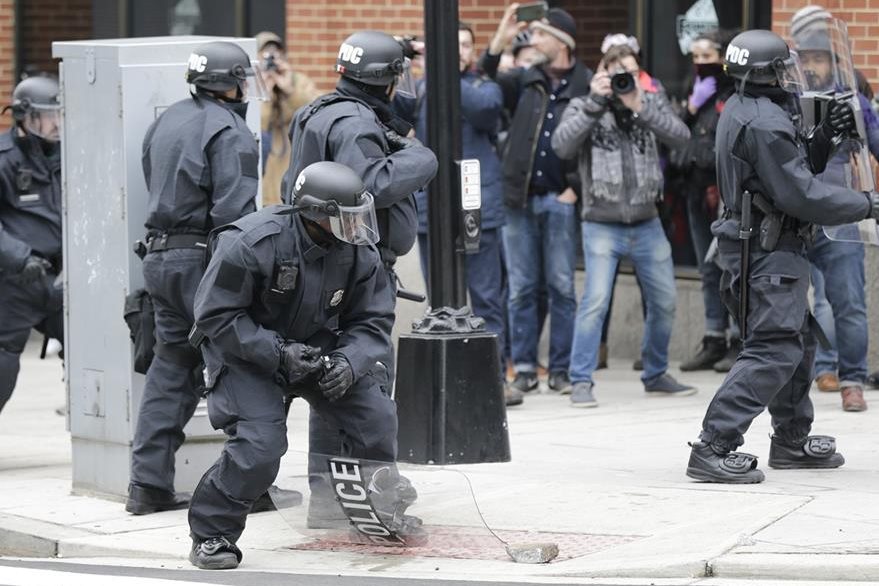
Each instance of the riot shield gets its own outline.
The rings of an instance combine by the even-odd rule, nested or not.
[[[282,491],[269,491],[278,511],[291,530],[289,548],[296,550],[320,550],[389,555],[421,555],[428,557],[503,559],[509,556],[518,562],[543,563],[551,561],[558,553],[558,545],[531,540],[524,542],[502,538],[487,526],[475,499],[470,481],[462,472],[442,467],[431,467],[289,451],[275,483]],[[301,492],[303,501],[284,502],[285,490]]]
[[[855,113],[856,130],[849,135],[837,137],[834,152],[821,179],[859,191],[873,191],[875,185],[867,142],[867,136],[863,110],[864,102],[859,98],[854,66],[845,22],[818,13],[792,29],[791,40],[792,47],[797,51],[803,69],[805,88],[800,100],[803,113],[803,129],[807,134],[823,120],[827,105],[832,100],[845,100]],[[866,220],[859,223],[839,226],[824,226],[824,232],[830,238],[836,240],[857,241],[879,244],[879,233],[874,220]]]

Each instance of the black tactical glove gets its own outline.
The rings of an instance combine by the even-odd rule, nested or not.
[[[393,130],[386,130],[385,136],[391,151],[395,152],[416,146],[422,146],[422,143],[416,138],[408,138],[401,135]]]
[[[854,113],[851,106],[848,101],[840,101],[832,100],[828,103],[827,112],[822,124],[826,124],[833,133],[839,135],[847,134],[854,130],[856,125],[855,120]]]
[[[51,268],[51,263],[45,259],[31,254],[26,260],[24,265],[20,272],[16,275],[16,280],[22,284],[28,285],[44,278],[47,274],[47,270]]]
[[[328,401],[333,402],[343,397],[352,385],[354,380],[354,373],[347,359],[342,354],[333,354],[326,358],[325,372],[321,377],[319,381],[319,387],[324,396]]]
[[[294,384],[321,368],[321,349],[298,343],[285,343],[281,345],[280,358],[280,369],[288,384]]]
[[[879,192],[873,191],[868,193],[867,194],[871,203],[871,207],[870,212],[867,218],[868,219],[872,218],[873,219],[879,220]]]

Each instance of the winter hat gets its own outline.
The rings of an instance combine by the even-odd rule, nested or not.
[[[604,54],[613,46],[624,45],[629,46],[636,54],[640,54],[640,47],[638,41],[634,36],[630,36],[620,33],[606,35],[602,42],[601,49],[601,53]]]
[[[822,28],[826,27],[826,20],[833,18],[832,14],[820,5],[809,5],[797,11],[792,17],[790,33],[794,37],[799,35],[812,26]]]
[[[551,8],[547,13],[546,17],[531,23],[531,27],[540,29],[555,37],[562,42],[572,50],[576,47],[576,24],[572,16],[567,12],[558,8]]]

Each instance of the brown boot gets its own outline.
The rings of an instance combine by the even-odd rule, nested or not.
[[[836,374],[829,372],[828,372],[817,375],[816,382],[819,391],[824,392],[840,392],[840,382]]]
[[[841,388],[842,404],[843,411],[854,412],[859,412],[867,410],[867,405],[863,396],[863,390],[860,386],[853,385]]]

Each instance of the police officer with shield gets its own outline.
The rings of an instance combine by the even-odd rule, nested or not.
[[[845,463],[831,436],[809,436],[814,413],[808,394],[818,331],[810,314],[807,296],[810,272],[806,251],[815,223],[841,224],[879,216],[879,198],[876,193],[855,191],[816,180],[832,150],[817,142],[850,131],[854,121],[850,107],[842,103],[830,104],[821,128],[806,141],[799,126],[801,115],[797,94],[803,83],[796,58],[778,35],[764,29],[741,33],[730,42],[724,60],[728,73],[737,80],[737,93],[730,97],[719,120],[716,145],[718,182],[727,212],[711,228],[718,240],[719,260],[724,272],[721,283],[725,303],[740,323],[744,348],[706,411],[699,440],[693,443],[686,475],[701,481],[723,483],[757,483],[765,479],[754,455],[735,452],[754,418],[768,407],[774,428],[768,463],[772,468],[835,468]]]
[[[195,49],[189,59],[186,81],[193,87],[190,97],[173,104],[157,118],[149,128],[143,142],[143,170],[149,194],[146,241],[141,249],[145,286],[155,306],[156,353],[148,370],[133,443],[129,492],[125,510],[136,515],[187,507],[188,499],[174,493],[175,453],[185,439],[183,429],[193,414],[200,395],[200,353],[187,342],[193,323],[193,305],[196,289],[204,273],[204,254],[208,232],[254,211],[259,173],[257,144],[245,121],[248,99],[259,98],[258,77],[246,52],[233,42],[209,42]]]
[[[9,131],[0,135],[0,412],[13,393],[20,367],[20,357],[33,327],[50,337],[63,341],[62,291],[58,279],[62,263],[61,174],[59,85],[54,78],[35,76],[21,81],[14,89],[11,104],[3,110],[11,109],[14,125]]]
[[[370,483],[380,493],[370,497],[380,518],[402,533],[420,530],[420,520],[401,514],[416,496],[408,482],[396,472],[397,430],[396,406],[384,390],[384,371],[376,364],[390,352],[394,305],[389,282],[374,244],[379,240],[373,197],[353,170],[334,162],[317,162],[300,172],[292,191],[292,206],[272,206],[235,222],[211,238],[212,257],[196,295],[194,344],[200,344],[204,354],[209,415],[212,425],[230,436],[218,461],[205,474],[192,497],[189,518],[193,542],[189,561],[203,569],[235,568],[243,556],[235,544],[242,532],[251,503],[270,486],[278,472],[280,460],[287,448],[285,397],[300,396],[339,433],[344,455],[389,463],[373,472]]]
[[[414,245],[417,235],[417,215],[413,193],[424,188],[436,173],[438,164],[434,153],[415,138],[410,138],[413,126],[392,112],[391,100],[395,92],[414,97],[415,91],[403,45],[388,34],[376,31],[361,31],[351,35],[341,44],[335,67],[340,76],[335,91],[325,95],[299,110],[291,125],[291,161],[282,186],[282,198],[288,202],[295,179],[303,169],[314,162],[326,160],[341,163],[353,169],[374,196],[380,238],[378,245],[383,271],[391,286],[385,290],[393,311],[396,300],[397,280],[393,268],[398,256],[406,254]],[[310,418],[310,452],[315,453],[339,453],[339,433],[332,425],[312,410]],[[387,353],[377,358],[384,368],[383,388],[390,395],[394,372],[394,349],[388,345]],[[311,521],[315,525],[322,523],[312,515]]]

